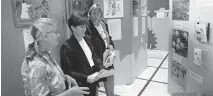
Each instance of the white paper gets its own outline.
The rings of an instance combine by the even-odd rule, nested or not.
[[[174,22],[173,26],[174,26],[175,29],[183,29],[183,28],[182,24],[183,26],[182,22]]]
[[[146,33],[146,18],[144,17],[142,17],[142,28],[141,26],[142,30],[142,35]]]
[[[91,75],[91,76],[95,78],[96,77],[100,74],[97,72],[96,72]]]
[[[103,72],[98,74],[97,78],[101,78],[106,77],[113,75],[114,75],[114,69],[109,69],[111,70],[106,70]]]
[[[23,29],[23,33],[24,41],[25,51],[27,51],[28,45],[34,41],[34,40],[30,32],[30,29]]]
[[[22,3],[22,7],[21,20],[25,19],[29,19],[29,17],[28,13],[29,9],[28,8],[32,5],[25,4],[27,3]]]
[[[197,66],[202,66],[202,49],[198,48],[194,48],[194,54],[193,58],[194,56],[193,60],[194,64],[199,65]]]
[[[197,0],[197,6],[213,6],[213,0]]]
[[[164,18],[165,16],[165,12],[157,12],[156,17],[157,18]]]
[[[146,16],[147,14],[147,0],[141,0],[141,14],[142,16]]]
[[[203,79],[202,76],[199,75],[192,71],[190,71],[190,76],[195,80],[202,84],[203,83]]]
[[[103,3],[104,7],[104,18],[112,18],[123,17],[123,11],[124,13],[123,6],[123,0],[103,0],[104,2],[103,1],[104,5]]]
[[[133,34],[134,38],[136,36],[138,36],[138,17],[133,17]]]
[[[118,40],[122,39],[121,32],[121,19],[108,19],[107,24],[108,22],[109,33],[112,38],[112,40]]]

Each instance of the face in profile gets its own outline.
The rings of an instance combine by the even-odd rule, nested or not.
[[[73,29],[74,34],[80,37],[84,37],[85,36],[86,26],[87,25],[79,25],[75,27],[72,26],[72,31]]]
[[[46,42],[47,41],[53,45],[57,45],[58,43],[58,39],[60,35],[59,34],[57,30],[50,32],[47,33],[45,37],[46,38]]]

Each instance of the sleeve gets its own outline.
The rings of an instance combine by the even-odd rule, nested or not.
[[[114,43],[112,40],[112,38],[109,33],[108,24],[103,21],[104,25],[105,24],[107,32],[108,32],[110,41],[110,45],[114,46],[113,47],[113,50],[115,48]]]
[[[68,48],[67,45],[62,45],[61,50],[60,48],[60,53],[61,67],[64,73],[74,78],[75,79],[77,80],[75,81],[80,81],[84,83],[88,82],[87,81],[87,75],[81,74],[83,73],[76,72],[74,68],[73,67],[73,61],[75,58],[73,54],[74,53],[72,53],[68,50],[72,50]]]
[[[34,66],[26,66],[25,64],[24,68],[22,65],[22,72],[23,80],[25,84],[24,83],[25,90],[25,94],[30,96],[48,96],[48,95],[50,91],[49,82],[47,73],[46,68],[44,65],[38,64],[40,65],[34,64],[32,65]]]
[[[88,26],[87,24],[85,33],[87,36],[91,36],[91,30],[89,25]]]
[[[104,67],[101,60],[95,53],[94,51],[93,54],[93,60],[95,64],[94,67],[94,71],[97,72],[101,70],[102,69],[104,69]]]

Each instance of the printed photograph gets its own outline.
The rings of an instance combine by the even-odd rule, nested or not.
[[[177,62],[173,60],[172,59],[171,65],[172,63],[171,68],[171,78],[174,80],[184,89],[186,88],[186,76],[187,72],[185,67]]]
[[[132,8],[133,6],[132,10],[133,8],[132,12],[133,16],[139,16],[140,14],[140,1],[138,0],[133,0],[132,3]]]
[[[172,14],[172,20],[179,20],[188,21],[189,19],[189,2],[190,4],[189,0],[172,0],[172,7],[173,5]]]
[[[197,41],[204,43],[207,43],[209,40],[209,23],[201,22],[197,22],[196,25],[196,35],[195,33]]]
[[[188,57],[188,32],[180,30],[173,29],[172,40],[172,50],[173,52],[186,58]]]

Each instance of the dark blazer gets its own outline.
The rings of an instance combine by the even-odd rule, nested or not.
[[[103,65],[101,60],[94,54],[92,45],[91,44],[88,38],[84,38],[90,48],[93,55],[93,60],[95,65],[92,68],[90,65],[84,52],[74,35],[73,35],[69,38],[71,39],[66,40],[65,44],[62,45],[60,52],[61,63],[61,67],[64,73],[69,75],[75,79],[76,79],[77,82],[79,86],[84,87],[89,87],[90,91],[90,95],[84,95],[87,96],[97,96],[95,95],[96,91],[96,88],[98,83],[96,82],[91,84],[87,82],[87,77],[92,74],[103,69]]]
[[[95,27],[91,20],[89,20],[89,23],[86,29],[86,33],[84,33],[88,36],[89,36],[93,46],[94,46],[95,53],[96,53],[98,57],[100,57],[101,60],[103,60],[103,53],[105,52],[106,48],[104,41],[98,31]],[[102,22],[104,23],[106,30],[108,33],[109,34],[108,26],[103,20]],[[114,48],[114,43],[111,39],[111,36],[109,36],[110,42],[109,41],[110,45],[112,45]]]

